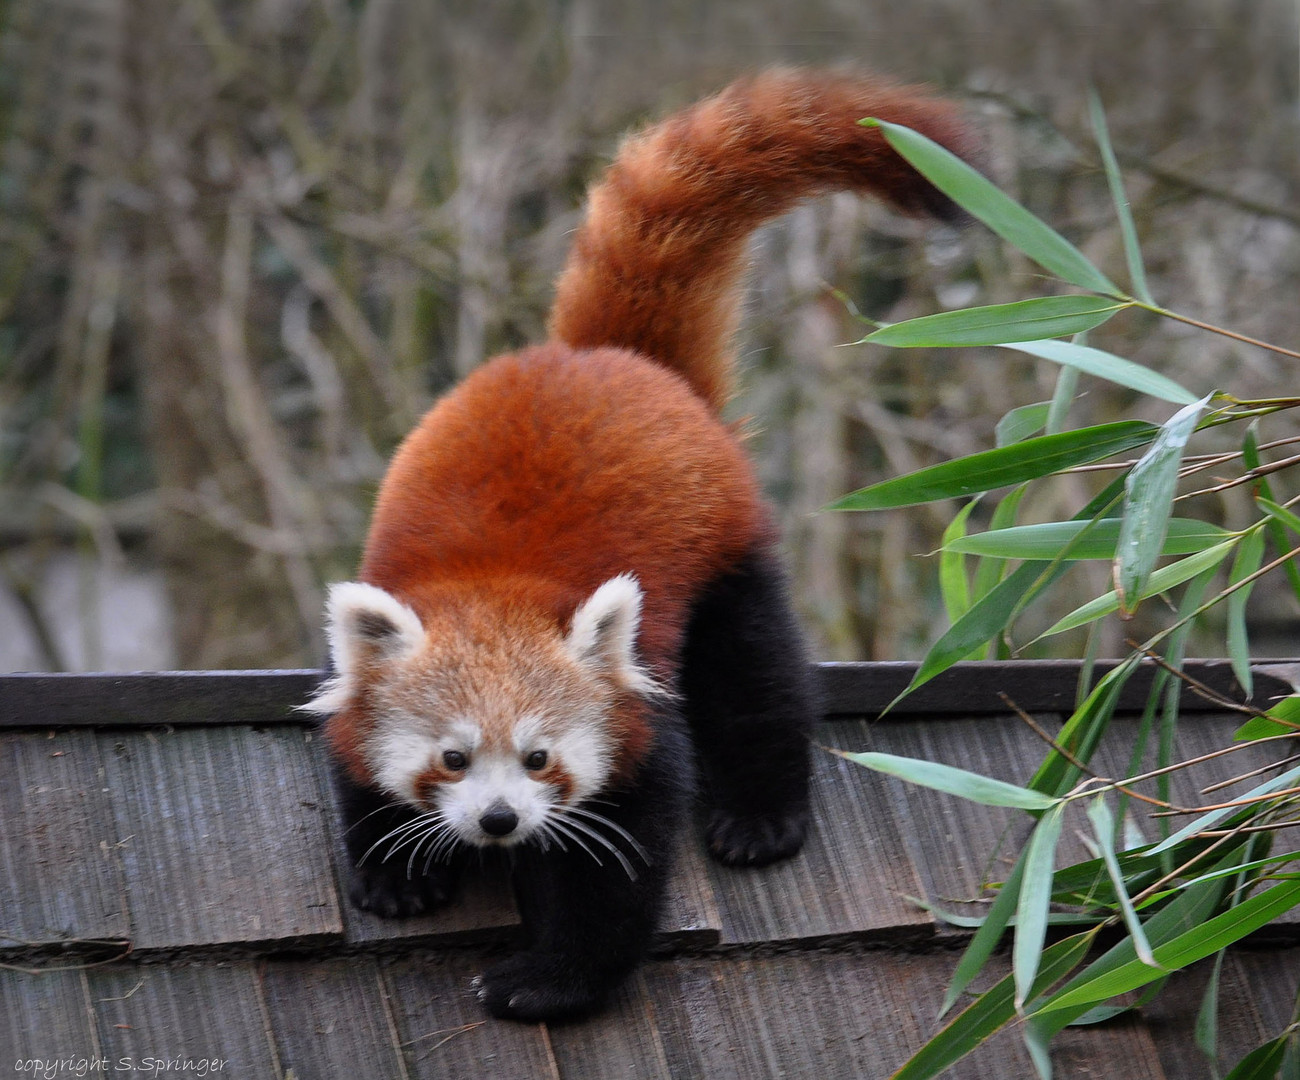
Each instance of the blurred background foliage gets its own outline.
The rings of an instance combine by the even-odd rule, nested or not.
[[[767,63],[846,62],[933,84],[965,100],[986,141],[986,171],[1108,271],[1122,268],[1121,242],[1086,118],[1085,87],[1097,85],[1119,150],[1156,297],[1188,314],[1293,348],[1300,340],[1300,32],[1294,0],[839,0],[619,3],[569,0],[6,0],[0,7],[0,622],[5,666],[26,668],[307,666],[319,663],[322,584],[352,574],[386,455],[434,396],[494,352],[537,340],[586,184],[612,155],[621,132]],[[834,497],[884,476],[992,445],[993,425],[1011,407],[1049,398],[1056,371],[998,349],[951,354],[840,346],[863,335],[851,309],[885,320],[1051,292],[1034,267],[981,232],[931,228],[845,196],[803,207],[756,237],[749,314],[739,343],[746,375],[735,415],[755,417],[750,445],[779,510],[802,612],[821,659],[918,657],[943,626],[931,552],[954,506],[867,515],[815,514]],[[1230,341],[1130,314],[1098,330],[1095,344],[1167,372],[1198,393],[1218,386],[1252,398],[1297,391],[1288,361]],[[1077,424],[1134,416],[1163,422],[1169,408],[1096,384],[1075,408]],[[1296,613],[1283,597],[1255,597],[1256,651],[1295,654]],[[1022,521],[1068,517],[1105,478],[1085,473],[1022,512]],[[1080,598],[1106,588],[1106,565],[1081,571]],[[1242,511],[1230,491],[1219,508],[1224,525]],[[1293,435],[1286,420],[1261,432],[1261,441]],[[1198,652],[1223,652],[1211,629]]]

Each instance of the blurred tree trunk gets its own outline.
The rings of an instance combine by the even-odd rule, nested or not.
[[[140,333],[135,357],[160,494],[155,543],[172,599],[177,656],[182,667],[234,668],[293,665],[312,651],[322,599],[300,538],[314,507],[294,471],[247,342],[250,307],[259,306],[253,289],[255,222],[250,192],[259,182],[243,162],[221,163],[212,157],[222,148],[221,115],[207,104],[224,91],[209,54],[167,0],[133,0],[124,6],[125,146],[134,149],[134,177],[146,206],[125,220],[138,283],[132,315]]]

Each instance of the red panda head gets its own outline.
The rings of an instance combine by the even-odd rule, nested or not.
[[[577,808],[616,777],[631,746],[644,737],[643,698],[658,691],[654,679],[637,663],[635,648],[643,594],[635,578],[624,574],[606,581],[574,610],[567,629],[529,604],[491,604],[479,592],[421,603],[423,618],[408,604],[373,584],[345,583],[331,587],[326,619],[335,675],[305,708],[331,716],[325,732],[336,755],[357,777],[426,812],[430,851],[440,844],[503,845],[531,840],[562,845],[592,837],[588,811]]]

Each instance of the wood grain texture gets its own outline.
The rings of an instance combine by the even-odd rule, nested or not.
[[[80,970],[64,970],[33,975],[14,970],[0,970],[0,1048],[5,1052],[0,1058],[0,1069],[11,1069],[16,1059],[50,1059],[62,1056],[96,1057],[96,1039],[88,1001],[85,973]]]
[[[195,1066],[184,1072],[180,1062],[222,1059],[224,1066],[208,1074],[219,1076],[284,1078],[267,1030],[255,966],[250,962],[217,964],[122,964],[87,972],[88,999],[95,1020],[98,1051],[115,1066],[129,1058],[137,1076],[195,1075]],[[175,1062],[169,1069],[145,1062]],[[115,1074],[133,1076],[129,1068]]]
[[[340,937],[343,930],[329,855],[326,800],[307,752],[308,733],[294,727],[267,730],[235,726],[162,732],[103,733],[98,737],[123,865],[136,949],[280,941],[305,945]]]
[[[461,952],[447,953],[420,952],[383,964],[382,972],[410,1076],[416,1080],[441,1080],[452,1077],[490,1077],[494,1080],[560,1080],[546,1026],[493,1020],[484,1015],[470,984],[489,960]],[[596,1076],[605,1063],[593,1059],[589,1075]]]
[[[129,926],[119,843],[123,835],[115,828],[96,738],[90,731],[34,734],[0,733],[0,906],[0,952],[22,952],[30,947],[90,939],[108,940],[127,939]]]
[[[942,910],[968,916],[983,916],[988,905],[972,902],[985,895],[984,882],[1004,880],[1032,830],[1033,818],[1018,810],[987,806],[876,774],[870,774],[890,801],[899,824],[900,835],[917,868],[925,899]],[[1024,783],[1039,760],[1042,746],[1017,719],[1003,716],[964,721],[911,719],[864,724],[863,748],[944,763],[1014,783]]]
[[[134,673],[17,673],[0,675],[0,727],[128,726],[258,724],[283,723],[304,724],[306,716],[293,710],[308,699],[325,673],[315,669],[295,670],[142,672]]]
[[[607,1015],[584,1024],[552,1028],[551,1036],[561,1076],[708,1077],[712,1080],[750,1080],[773,1077],[880,1080],[891,1075],[932,1031],[944,980],[953,960],[945,956],[906,956],[883,950],[855,950],[844,952],[807,952],[761,957],[688,958],[644,965],[637,982]],[[1032,1066],[1019,1039],[1007,1032],[944,1075],[974,1079],[1033,1076]]]
[[[760,869],[734,869],[710,863],[709,874],[717,893],[725,943],[810,941],[843,935],[904,940],[929,931],[933,920],[904,898],[921,890],[915,867],[902,839],[892,807],[876,777],[860,767],[828,753],[815,752],[812,793],[813,819],[804,849],[792,859]],[[822,725],[817,735],[831,745],[861,750],[854,741],[860,725],[851,722]]]
[[[409,1077],[389,1006],[388,993],[374,958],[350,958],[320,962],[287,960],[264,964],[259,971],[269,1024],[283,1072],[296,1077],[369,1076],[405,1080]]]
[[[1295,1003],[1296,977],[1300,976],[1300,948],[1280,953],[1233,950],[1224,958],[1218,991],[1218,1054],[1216,1062],[1220,1076],[1261,1043],[1280,1034]],[[1142,1008],[1142,1017],[1150,1032],[1166,1075],[1172,1078],[1198,1078],[1214,1075],[1210,1060],[1195,1041],[1195,1022],[1207,989],[1213,961],[1205,961],[1174,975],[1159,996]],[[1255,967],[1264,978],[1262,987],[1249,979],[1246,972]],[[1279,1000],[1283,1002],[1284,1021],[1277,1021]],[[1273,1014],[1267,1023],[1260,1013],[1266,1009]]]

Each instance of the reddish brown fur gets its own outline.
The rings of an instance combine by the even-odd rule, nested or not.
[[[439,620],[479,626],[489,636],[521,624],[558,634],[581,602],[611,576],[632,572],[645,590],[638,649],[655,674],[671,679],[692,604],[708,583],[773,536],[756,480],[733,434],[716,417],[731,384],[730,346],[745,239],[755,226],[816,191],[844,188],[881,194],[906,210],[942,210],[941,197],[890,150],[878,132],[855,123],[868,114],[907,124],[956,149],[963,138],[952,106],[917,90],[844,75],[777,70],[742,82],[630,140],[591,197],[587,217],[557,288],[551,343],[493,360],[438,403],[399,448],[382,486],[359,576],[411,605],[436,643]],[[336,754],[352,768],[362,764],[362,702],[333,716],[327,729]],[[613,718],[625,759],[635,760],[651,739],[643,709],[626,700]]]
[[[703,398],[719,409],[729,394],[732,370],[731,343],[737,316],[738,281],[746,239],[756,226],[817,192],[845,189],[882,196],[906,211],[946,213],[946,201],[889,148],[880,132],[855,123],[868,115],[913,127],[960,154],[967,141],[955,106],[915,88],[848,74],[776,69],[742,81],[626,141],[602,183],[592,190],[586,218],[559,283],[551,324],[553,336],[574,346],[621,345],[642,352],[684,375]]]

